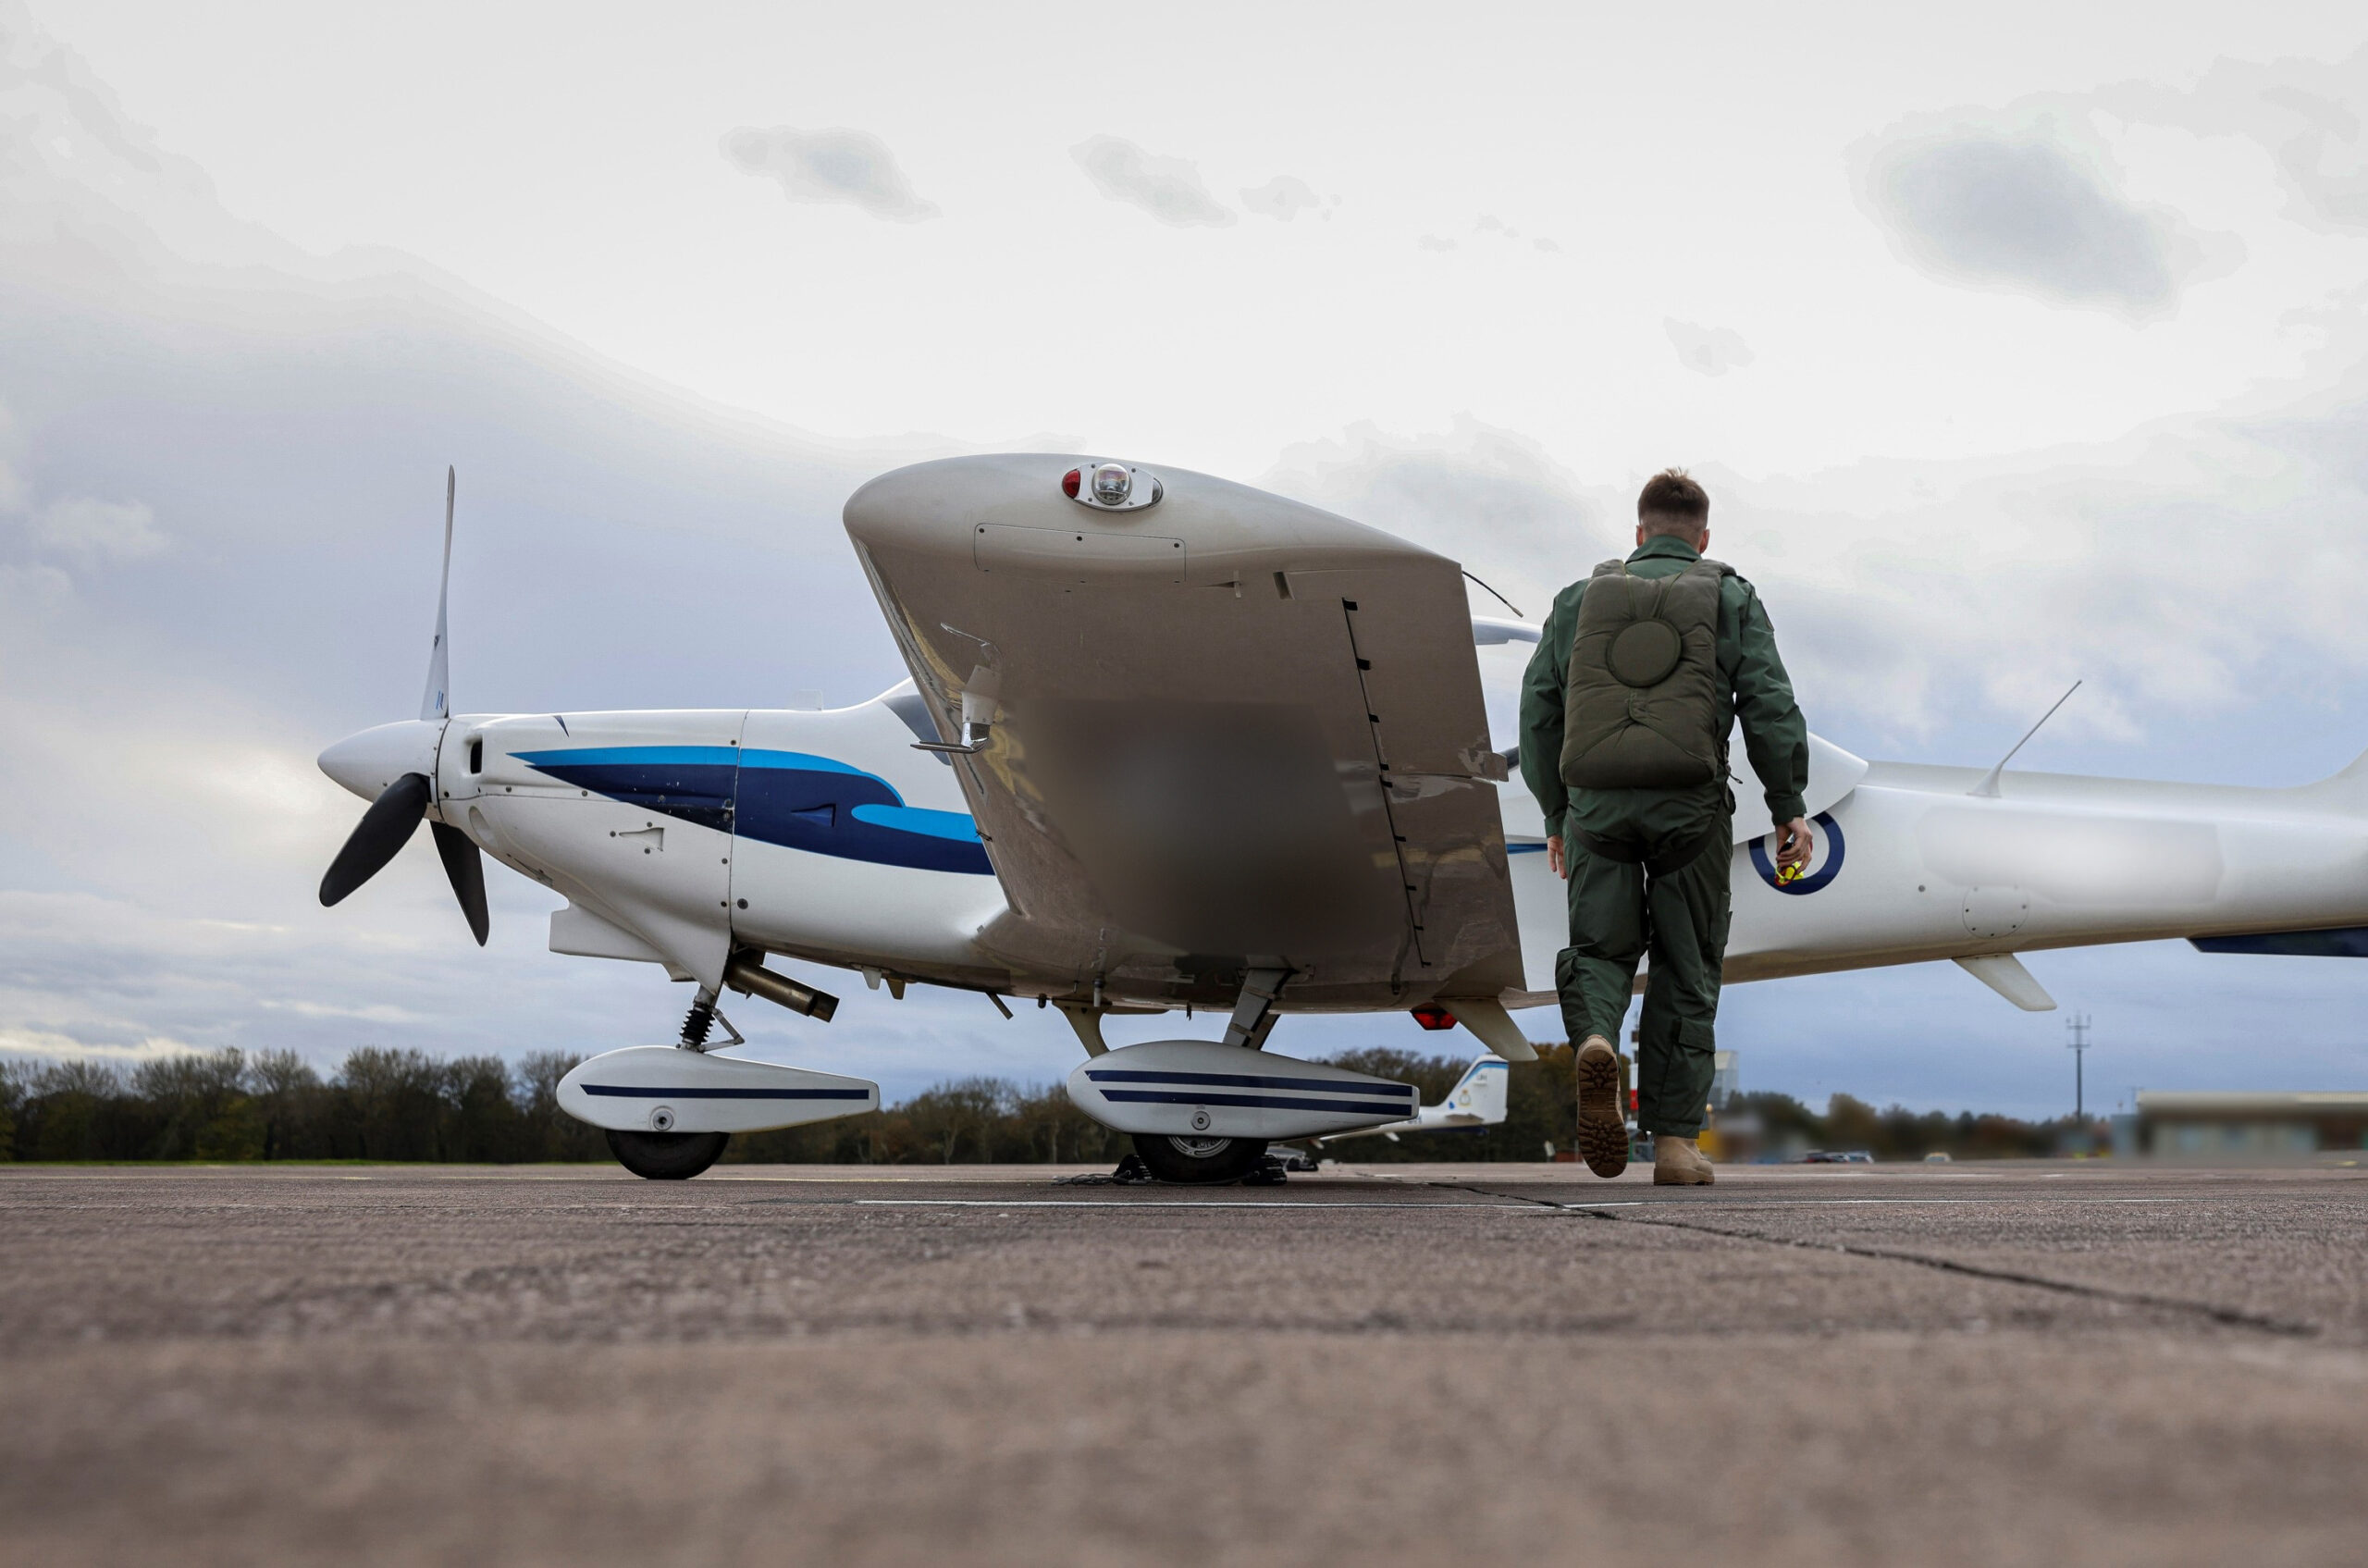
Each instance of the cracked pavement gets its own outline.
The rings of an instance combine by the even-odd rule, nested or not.
[[[1276,1190],[1054,1186],[1048,1167],[720,1168],[688,1184],[641,1183],[609,1167],[0,1167],[1,1494],[12,1558],[55,1565],[135,1560],[541,1563],[611,1555],[660,1563],[1138,1562],[1152,1553],[1240,1563],[1337,1555],[1402,1563],[1501,1555],[1559,1561],[1669,1551],[1765,1562],[2038,1561],[2299,1563],[2354,1561],[2368,1514],[2368,1169],[2210,1170],[2015,1164],[1925,1167],[1727,1167],[1712,1190],[1597,1182],[1567,1166],[1395,1167],[1299,1176]]]

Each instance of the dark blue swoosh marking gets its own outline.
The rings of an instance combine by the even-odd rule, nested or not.
[[[965,814],[908,807],[895,789],[878,776],[841,764],[792,753],[753,753],[740,771],[736,824],[740,836],[808,852],[868,862],[956,873],[993,874],[973,821]]]
[[[739,1100],[869,1100],[870,1091],[838,1089],[647,1088],[586,1084],[580,1087],[585,1093],[597,1096],[683,1099]]]
[[[2244,935],[2191,937],[2190,944],[2199,950],[2209,953],[2293,956],[2368,957],[2368,927],[2351,927]]]
[[[835,759],[808,753],[751,748],[684,746],[586,747],[514,753],[518,759],[555,778],[623,802],[751,840],[841,858],[946,872],[992,875],[993,870],[972,820],[962,813],[908,807],[886,780]]]
[[[732,831],[733,796],[738,760],[734,748],[723,747],[615,747],[553,749],[512,754],[520,760],[557,779],[620,801],[728,833]]]
[[[1114,1102],[1153,1103],[1218,1106],[1308,1110],[1338,1114],[1370,1115],[1389,1111],[1389,1107],[1364,1101],[1343,1101],[1283,1098],[1259,1095],[1211,1094],[1146,1091],[1104,1091],[1104,1098]]]
[[[1362,1085],[1326,1080],[1311,1080],[1203,1072],[1088,1068],[1088,1080],[1102,1081],[1212,1085],[1232,1087],[1278,1089],[1397,1097],[1412,1096],[1415,1092],[1412,1086],[1399,1084]]]
[[[1748,848],[1754,868],[1763,882],[1780,893],[1797,895],[1814,893],[1832,883],[1843,866],[1846,846],[1842,831],[1831,813],[1819,812],[1812,822],[1827,835],[1830,850],[1826,862],[1815,872],[1789,883],[1781,883],[1768,847],[1774,835],[1765,834],[1752,840]]]

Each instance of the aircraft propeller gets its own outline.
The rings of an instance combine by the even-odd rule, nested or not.
[[[340,747],[401,746],[406,756],[425,755],[429,772],[405,771],[377,795],[330,865],[320,885],[320,901],[325,907],[337,905],[382,870],[411,838],[433,802],[435,755],[450,716],[447,621],[456,474],[448,466],[447,509],[438,616],[419,725],[388,725],[353,738]],[[439,858],[477,944],[485,945],[490,927],[480,850],[462,832],[440,821],[430,824]]]

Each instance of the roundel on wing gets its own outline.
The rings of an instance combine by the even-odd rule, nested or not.
[[[1820,890],[1833,881],[1843,867],[1846,846],[1844,833],[1831,812],[1819,812],[1813,820],[1818,841],[1809,864],[1792,881],[1783,880],[1773,858],[1776,838],[1773,833],[1750,840],[1749,850],[1752,865],[1762,881],[1776,891],[1787,895],[1808,895]]]

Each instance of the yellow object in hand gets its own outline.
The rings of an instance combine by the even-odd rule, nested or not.
[[[1788,884],[1798,880],[1804,873],[1805,868],[1802,864],[1787,863],[1779,865],[1777,871],[1777,882],[1781,884]]]

